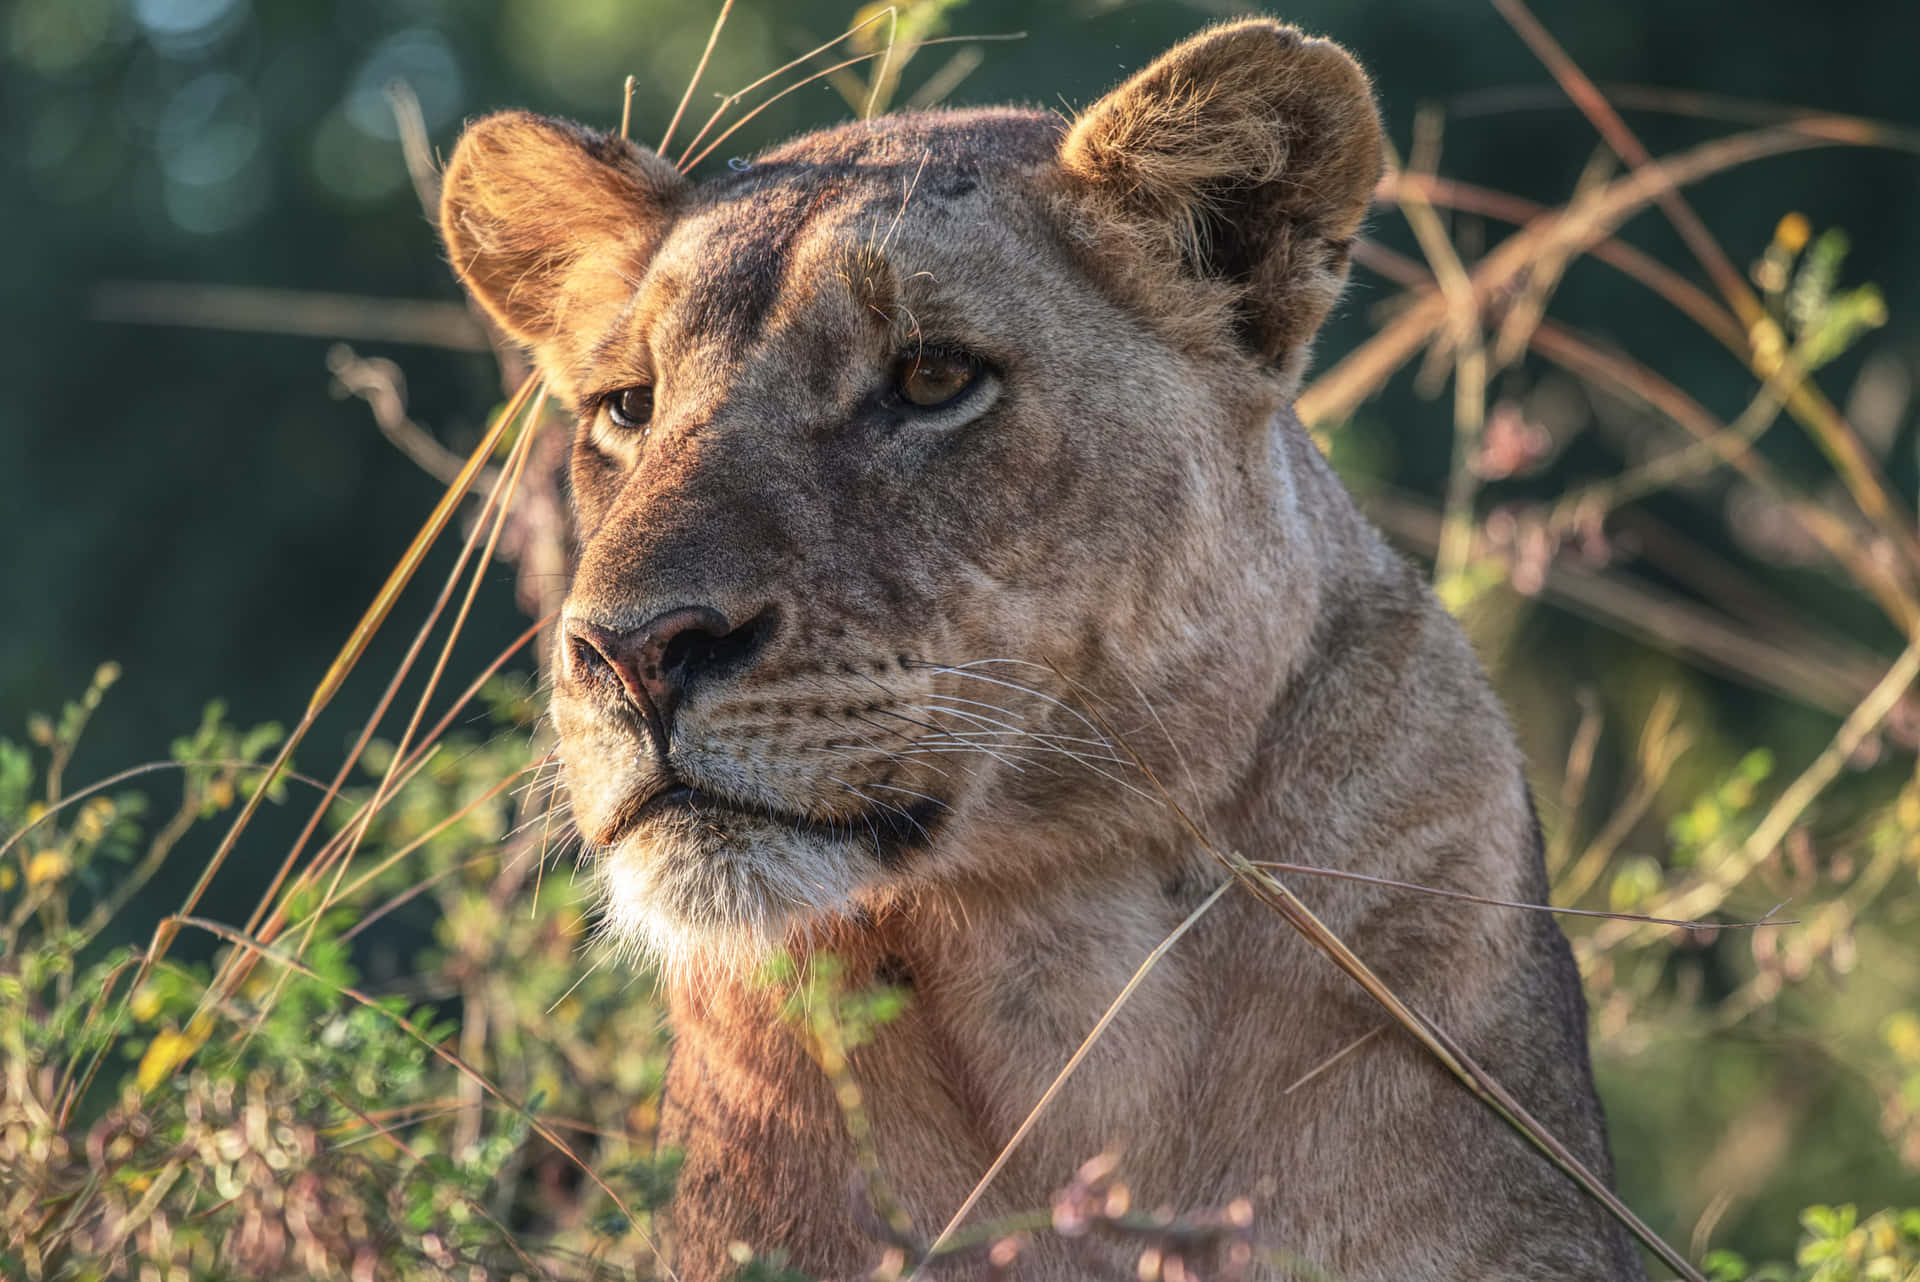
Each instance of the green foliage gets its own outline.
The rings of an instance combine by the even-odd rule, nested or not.
[[[92,947],[131,857],[149,866],[200,820],[231,811],[265,776],[258,763],[282,738],[278,727],[233,728],[217,703],[173,751],[182,798],[170,821],[150,833],[141,791],[62,798],[58,775],[112,677],[106,668],[84,699],[32,724],[33,750],[0,743],[0,1059],[0,1275],[40,1279],[142,1274],[193,1279],[500,1276],[619,1277],[649,1274],[644,1218],[670,1196],[678,1157],[651,1154],[652,1112],[665,1061],[656,1017],[621,1018],[635,1001],[627,976],[579,974],[584,919],[576,888],[559,878],[507,904],[541,851],[506,840],[515,799],[490,790],[528,768],[526,729],[509,721],[490,740],[448,741],[362,832],[358,853],[331,894],[318,877],[291,889],[285,923],[264,955],[225,948],[211,964],[143,963],[137,949]],[[405,992],[367,993],[351,939],[369,916],[411,896],[426,902],[438,939],[411,962]],[[559,1204],[548,1190],[574,1176],[560,1144],[605,1173]],[[500,681],[486,701],[501,716],[530,713],[525,683]],[[375,789],[363,789],[334,807],[336,851]],[[461,806],[469,820],[420,839]],[[268,796],[290,796],[283,773]],[[480,867],[475,849],[499,851]]]
[[[1862,1220],[1853,1205],[1835,1207],[1817,1206],[1808,1208],[1801,1217],[1804,1234],[1793,1265],[1773,1264],[1752,1268],[1737,1254],[1727,1251],[1712,1251],[1705,1263],[1712,1282],[1920,1282],[1920,1210],[1882,1211]]]

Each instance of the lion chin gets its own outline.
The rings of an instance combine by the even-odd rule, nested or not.
[[[850,911],[909,850],[930,842],[932,821],[909,811],[858,814],[841,819],[817,820],[749,807],[683,786],[636,806],[600,846],[594,860],[603,934],[617,947],[636,953],[666,971],[723,969],[731,974],[754,970],[808,926]]]

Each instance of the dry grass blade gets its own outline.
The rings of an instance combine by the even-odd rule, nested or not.
[[[532,624],[494,658],[469,684],[459,697],[454,700],[436,723],[401,762],[394,789],[402,788],[425,764],[437,747],[438,742],[457,716],[465,709],[506,662],[556,621],[558,615],[555,611]],[[353,832],[365,808],[348,818],[347,826],[322,853],[323,859],[347,833]],[[284,900],[275,906],[274,915],[268,919],[267,928],[279,930],[288,903]],[[348,933],[347,938],[365,927],[364,919]],[[250,924],[247,928],[251,934],[255,928]],[[523,773],[538,771],[536,766]]]
[[[985,54],[977,48],[969,47],[956,53],[917,89],[906,104],[909,110],[923,110],[931,108],[943,101],[975,70],[984,62]]]
[[[477,525],[463,543],[462,548],[421,628],[417,629],[405,654],[336,773],[327,793],[316,806],[243,927],[248,933],[260,932],[265,939],[273,939],[285,905],[279,896],[310,841],[398,694],[401,685],[420,654],[431,631],[449,600],[461,574],[474,552],[481,526]],[[346,842],[352,842],[391,791],[394,771],[415,767],[415,759],[408,756],[403,741],[381,790],[347,831],[323,848],[314,867],[295,882],[296,887],[306,884],[310,877],[327,866]],[[481,510],[481,521],[495,508],[503,517],[512,485],[517,478],[517,470],[500,470]],[[231,985],[244,980],[245,959],[236,955],[232,965],[243,969],[225,968],[211,991],[231,991]],[[458,486],[471,487],[479,470],[472,467],[475,458],[486,457],[477,453],[449,484],[448,496],[456,495]],[[516,458],[532,435],[542,394],[535,399],[534,417],[516,445]],[[503,431],[512,422],[511,405],[502,415],[495,432]],[[413,720],[416,726],[426,698],[433,692],[431,683]],[[275,910],[264,926],[261,921],[271,907]],[[497,537],[500,522],[496,518],[493,534]],[[452,635],[457,638],[460,628],[456,622]],[[490,558],[493,544],[490,539],[487,552]]]
[[[1556,882],[1556,891],[1563,899],[1578,900],[1598,881],[1618,850],[1655,801],[1681,757],[1691,746],[1691,735],[1676,725],[1680,702],[1676,692],[1667,689],[1658,696],[1643,725],[1634,756],[1638,764],[1637,777],[1627,797],[1617,807],[1581,855]]]
[[[92,317],[110,323],[176,326],[319,338],[412,344],[458,351],[484,352],[490,349],[484,328],[463,306],[451,303],[369,297],[322,292],[154,281],[111,281],[96,287],[92,297]]]
[[[690,101],[704,75],[719,37],[730,15],[734,0],[724,0],[710,32],[706,45],[675,111],[656,150],[657,154],[664,154],[669,146]],[[626,107],[622,115],[621,138],[628,137],[633,80],[630,76],[627,81]]]
[[[1587,247],[1587,254],[1645,286],[1698,324],[1743,360],[1747,350],[1746,332],[1724,306],[1681,274],[1617,237],[1606,237]],[[1519,227],[1556,214],[1551,207],[1505,193],[1444,177],[1404,173],[1386,175],[1377,194],[1380,200],[1398,200],[1398,188],[1405,183],[1419,186],[1425,199],[1433,205],[1490,218]],[[1385,253],[1376,246],[1367,245],[1367,255]],[[1366,261],[1358,251],[1356,261]]]
[[[537,395],[544,396],[544,384],[537,378],[529,378],[505,406],[469,458],[461,476],[450,485],[355,628],[348,641],[323,678],[310,701],[309,714],[330,700],[362,653],[433,543],[437,540],[468,490],[472,476],[479,472],[509,428],[520,419],[523,410]]]
[[[886,50],[857,55],[816,72],[774,94],[756,106],[689,159],[693,143],[676,164],[684,172],[696,167],[735,133],[776,102],[800,89],[858,64],[885,56]],[[943,37],[926,40],[905,48],[914,49],[949,43],[1021,38],[1021,33],[1011,33],[1007,35]]]
[[[1475,295],[1483,304],[1510,289],[1544,245],[1555,241],[1578,253],[1608,237],[1628,217],[1651,204],[1661,190],[1683,186],[1760,158],[1835,144],[1835,140],[1814,138],[1775,127],[1709,141],[1611,183],[1576,210],[1563,210],[1526,226],[1499,245],[1478,264],[1472,275]],[[1442,329],[1449,317],[1445,299],[1435,295],[1416,302],[1380,332],[1324,373],[1300,394],[1295,407],[1306,424],[1344,419]]]
[[[1688,1282],[1705,1282],[1705,1277],[1646,1224],[1460,1046],[1448,1034],[1408,1006],[1285,886],[1232,851],[1212,851],[1251,891],[1349,975],[1472,1092],[1539,1149],[1625,1226],[1639,1241]]]
[[[492,513],[486,544],[476,559],[465,596],[451,624],[439,655],[373,797],[298,879],[257,934],[264,943],[274,941],[293,897],[332,870],[332,879],[309,917],[293,955],[303,956],[326,911],[338,900],[341,883],[375,815],[397,792],[415,735],[464,627],[486,570],[490,565],[541,420],[545,394],[543,389],[528,409],[526,423],[481,512],[481,519]],[[473,551],[481,526],[474,526],[430,616],[417,632],[403,661],[334,782],[336,789],[358,760],[401,681],[417,656]],[[209,995],[228,993],[245,978],[248,963],[238,954],[209,988]],[[283,971],[270,994],[261,1002],[251,1030],[257,1031],[268,1017],[289,975]],[[251,915],[246,930],[251,933],[274,893],[270,890]],[[313,828],[311,820],[299,843],[281,868],[282,879]],[[497,786],[502,791],[519,772]]]
[[[985,1172],[927,1249],[926,1255],[907,1280],[912,1282],[953,1236],[1054,1099],[1147,976],[1172,947],[1235,883],[1230,879],[1219,886],[1175,927],[1139,966],[1040,1097]]]
[[[1920,130],[1888,121],[1779,102],[1663,86],[1624,82],[1609,82],[1596,85],[1603,99],[1615,107],[1748,126],[1782,125],[1820,136],[1868,139],[1876,146],[1920,154]],[[1449,117],[1462,119],[1556,107],[1579,108],[1560,88],[1527,83],[1467,91],[1445,101]]]
[[[1568,863],[1578,828],[1578,817],[1587,797],[1587,791],[1604,722],[1604,714],[1594,693],[1588,689],[1577,689],[1574,696],[1581,717],[1572,737],[1561,774],[1559,809],[1562,820],[1545,846],[1545,861],[1550,883],[1558,885],[1560,872]]]
[[[404,160],[418,201],[425,210],[438,209],[441,192],[440,175],[434,163],[429,133],[418,98],[405,81],[395,81],[387,87],[386,93],[394,118]]]
[[[887,85],[898,35],[899,15],[898,6],[890,5],[881,11],[888,20],[888,34],[881,56],[880,66],[873,77],[872,86],[862,113],[862,119],[871,120],[880,101],[883,86]]]
[[[394,792],[394,782],[450,660],[454,646],[462,633],[487,569],[492,560],[534,439],[538,433],[545,393],[535,400],[500,482],[487,501],[494,515],[485,546],[476,559],[465,596],[450,626],[436,663],[417,701],[415,709],[397,745],[394,756],[375,793],[336,864],[335,878],[321,904],[322,909],[332,904],[338,885],[374,814]],[[305,939],[296,954],[304,954]]]
[[[248,771],[266,771],[271,768],[269,763],[234,760],[188,760],[184,761],[153,761],[130,767],[63,796],[55,803],[36,812],[34,816],[0,843],[0,858],[12,850],[29,833],[81,801],[136,778],[161,771],[208,767]],[[277,776],[324,790],[327,786],[318,779],[292,770],[281,770]]]
[[[190,917],[270,790],[270,784],[283,773],[293,752],[340,687],[424,557],[465,496],[472,477],[483,466],[506,431],[517,420],[538,386],[537,379],[529,379],[508,403],[470,457],[462,474],[449,486],[315,690],[302,717],[276,753],[260,786],[249,796],[191,888],[179,916]],[[174,918],[163,919],[141,960],[140,969],[128,992],[136,992],[170,947],[175,931]],[[72,1099],[81,1098],[105,1057],[111,1036],[96,1050]],[[126,1016],[127,999],[121,1000],[111,1023],[116,1031]]]
[[[1470,277],[1434,211],[1413,186],[1401,184],[1401,208],[1434,273],[1446,311],[1447,345],[1455,356],[1454,438],[1440,544],[1435,564],[1435,580],[1445,593],[1465,568],[1474,530],[1473,500],[1477,484],[1472,464],[1485,420],[1488,367],[1478,300]],[[1389,147],[1391,173],[1404,169]],[[1434,133],[1432,146],[1422,149],[1437,157],[1437,137]]]
[[[866,28],[875,24],[887,11],[881,11],[855,24],[833,38],[822,43],[760,77],[738,90],[726,95],[684,150],[675,166],[684,172],[689,166],[686,159],[732,106],[750,93],[852,37]]]

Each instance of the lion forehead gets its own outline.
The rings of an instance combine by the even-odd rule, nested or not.
[[[574,372],[577,386],[606,381],[603,368],[650,346],[659,365],[708,363],[695,355],[719,356],[723,366],[755,347],[769,331],[808,313],[820,320],[823,292],[835,303],[825,314],[903,320],[894,304],[908,302],[920,319],[925,305],[963,304],[973,296],[990,308],[1019,299],[1020,291],[985,261],[1019,252],[1022,207],[1032,195],[1021,176],[1050,156],[1059,138],[1059,122],[1035,112],[979,111],[934,113],[852,125],[804,136],[693,190],[624,307],[581,350]],[[823,345],[844,353],[838,334]]]

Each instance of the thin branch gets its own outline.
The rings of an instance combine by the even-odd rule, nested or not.
[[[186,327],[322,338],[411,344],[470,352],[490,351],[484,328],[459,304],[306,291],[172,282],[112,281],[98,285],[93,294],[92,317],[103,322]]]
[[[405,163],[418,200],[423,210],[431,217],[438,212],[441,193],[440,174],[434,162],[429,135],[417,97],[405,81],[394,81],[386,91],[393,113]]]
[[[339,393],[364,401],[380,431],[398,450],[443,485],[450,485],[461,471],[464,460],[446,447],[407,413],[405,378],[398,365],[382,358],[363,358],[347,343],[336,343],[327,350],[326,363]],[[468,491],[479,496],[493,485],[499,469],[489,466],[473,477]]]
[[[706,70],[715,47],[732,9],[734,0],[724,0],[710,32],[706,45],[656,151],[659,155],[664,155]],[[623,110],[621,136],[627,137],[629,120],[628,113]],[[627,101],[630,106],[632,80],[629,76]]]

